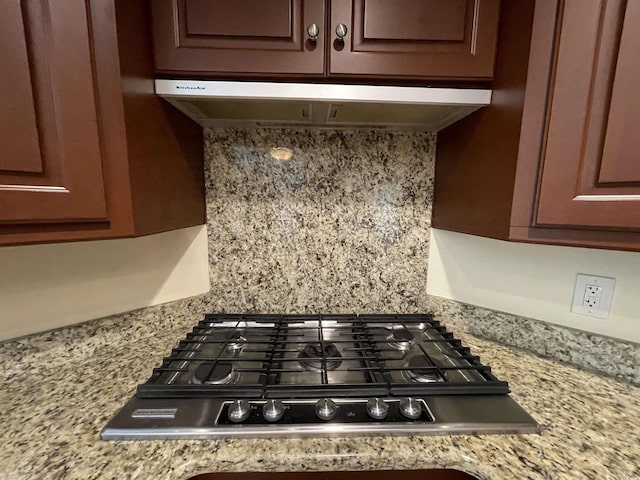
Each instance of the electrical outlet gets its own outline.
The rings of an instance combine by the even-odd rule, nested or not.
[[[594,317],[606,319],[609,315],[611,307],[615,285],[615,278],[591,275],[577,274],[571,311],[577,313]]]
[[[596,309],[600,306],[603,289],[603,287],[595,285],[591,285],[587,284],[585,289],[585,293],[582,306],[585,308],[596,308]]]

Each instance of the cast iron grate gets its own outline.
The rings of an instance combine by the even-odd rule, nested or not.
[[[137,396],[145,398],[208,397],[239,398],[312,398],[322,396],[362,397],[375,396],[503,394],[509,393],[507,382],[501,381],[466,347],[429,314],[309,315],[233,314],[208,314],[173,349],[145,384],[138,385]],[[228,363],[233,366],[235,382],[226,384],[189,384],[194,367],[203,362]],[[389,339],[390,332],[399,332],[402,339],[413,338],[408,353],[393,347]],[[310,371],[300,363],[299,353],[308,343],[313,343],[317,356],[304,359],[317,367]],[[414,381],[416,372],[439,380],[427,383]],[[421,357],[420,366],[409,368],[407,362],[408,356]],[[340,352],[339,358],[327,354],[336,350]]]

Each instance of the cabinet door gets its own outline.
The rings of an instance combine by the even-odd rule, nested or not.
[[[331,37],[329,74],[334,75],[361,75],[445,79],[452,78],[491,79],[493,72],[499,13],[499,0],[332,0],[330,33]],[[347,33],[342,42],[337,38],[336,29],[339,24],[347,25]]]
[[[246,75],[313,74],[320,75],[324,73],[325,0],[155,0],[151,2],[152,10],[156,71],[168,73],[182,72],[213,76],[232,74],[238,76]],[[316,40],[309,39],[307,29],[312,23],[318,26],[318,36]]]
[[[103,220],[107,216],[103,177],[87,11],[85,0],[67,0],[63,2],[46,0],[1,0],[0,5],[0,66],[0,89],[2,96],[0,103],[0,224],[48,222],[61,222]]]
[[[561,6],[560,31],[555,35],[559,38],[550,95],[546,144],[542,158],[543,166],[536,219],[538,225],[618,229],[640,229],[640,136],[638,132],[640,113],[640,2],[621,0],[566,0]]]

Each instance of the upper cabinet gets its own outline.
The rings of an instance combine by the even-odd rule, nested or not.
[[[0,63],[4,66],[0,75],[0,88],[3,92],[0,152],[0,216],[2,222],[63,222],[83,220],[106,220],[107,213],[98,122],[87,11],[84,0],[28,2],[9,0],[0,3],[0,16],[3,26],[0,30]]]
[[[560,18],[560,35],[553,63],[553,79],[549,88],[548,123],[546,130],[546,143],[542,152],[541,178],[535,225],[562,226],[605,227],[640,230],[640,136],[638,130],[640,123],[640,49],[640,2],[623,0],[595,1],[574,1],[566,2]]]
[[[498,49],[493,104],[439,133],[436,169],[434,227],[511,240],[634,250],[640,250],[640,138],[636,133],[640,120],[640,91],[637,87],[640,65],[640,2],[621,0],[537,0],[533,16],[533,1],[519,3],[519,12],[505,3],[500,29],[501,41]]]
[[[3,92],[0,109],[0,244],[12,244],[134,236],[204,223],[204,199],[201,128],[155,97],[153,79],[151,33],[144,26],[149,15],[144,2],[101,0],[3,0],[0,4],[0,87]]]
[[[437,79],[457,78],[480,79],[490,79],[493,74],[499,12],[499,0],[331,0],[329,75],[361,75],[399,77],[419,77]],[[345,26],[346,35],[340,39],[340,24]]]
[[[156,70],[167,73],[217,74],[224,73],[274,75],[290,74],[309,75],[320,75],[324,74],[325,34],[325,0],[153,0],[152,7]]]
[[[156,70],[159,74],[178,76],[193,75],[201,77],[282,77],[318,77],[446,80],[450,79],[489,80],[493,74],[500,0],[273,0],[268,2],[256,0],[155,0],[152,4]]]

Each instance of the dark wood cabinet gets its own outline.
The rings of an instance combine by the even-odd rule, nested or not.
[[[492,105],[441,132],[438,139],[433,227],[510,240],[633,250],[640,250],[640,165],[637,152],[640,141],[635,133],[640,119],[640,93],[636,87],[640,66],[637,46],[640,42],[640,3],[621,0],[539,0],[535,2],[522,2],[519,12],[505,2],[503,7]],[[530,13],[523,17],[522,10],[527,4]]]
[[[10,244],[134,236],[204,223],[204,195],[202,161],[201,128],[156,98],[154,91],[150,31],[144,27],[148,14],[144,2],[101,0],[72,0],[61,2],[46,0],[8,0],[0,3],[0,60],[3,66],[0,83],[3,93],[0,112],[0,244]]]
[[[605,1],[566,1],[560,17],[560,36],[554,61],[554,74],[549,90],[548,121],[545,146],[542,152],[542,169],[538,202],[535,220],[536,225],[603,227],[640,230],[640,137],[638,130],[640,123],[640,91],[638,87],[640,79],[640,2],[628,2],[624,0]]]
[[[360,75],[440,79],[466,78],[471,79],[491,79],[493,73],[500,0],[331,0],[331,42],[329,58],[329,75]],[[338,24],[348,25],[347,34],[342,42],[337,39],[335,29]]]
[[[0,223],[93,220],[106,220],[107,214],[97,114],[87,10],[84,0],[71,0],[63,2],[6,0],[0,4],[0,16],[3,26],[0,30],[0,61],[3,66],[0,76],[0,88],[3,92],[0,152]]]
[[[451,79],[490,80],[493,72],[500,0],[275,0],[267,2],[254,0],[155,0],[152,4],[156,70],[161,74],[172,76],[196,75],[202,77],[294,77],[338,78],[425,79],[444,80]],[[308,27],[315,24],[319,33],[315,41],[309,37]],[[340,38],[335,31],[340,24],[347,28]]]
[[[281,75],[286,74],[309,75],[320,75],[324,74],[325,36],[325,0],[153,0],[152,8],[155,60],[155,67],[158,72],[202,75],[239,74]],[[315,41],[308,38],[307,27],[313,24],[318,26],[318,37]]]

